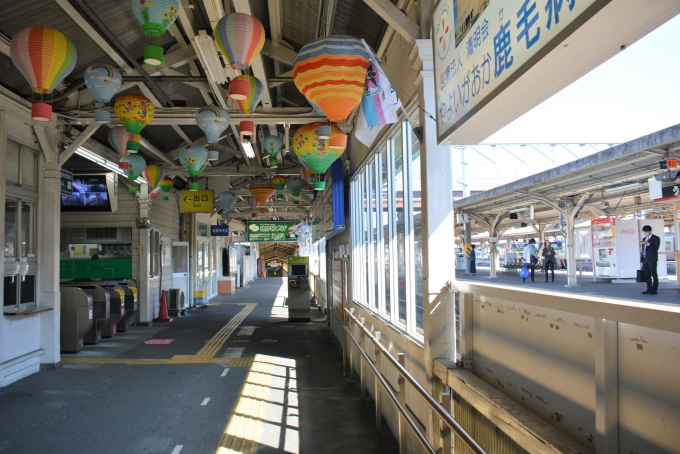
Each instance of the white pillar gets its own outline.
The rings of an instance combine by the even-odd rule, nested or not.
[[[5,224],[5,207],[4,207],[6,192],[6,170],[7,140],[6,113],[3,109],[0,113],[0,201],[4,205],[0,207],[0,246],[2,244],[0,260],[0,295],[4,295],[4,268]],[[3,329],[9,325],[5,319],[0,322],[0,339],[3,334]],[[0,348],[0,363],[5,361],[5,348]]]
[[[420,124],[423,128],[423,142],[421,146],[423,261],[423,293],[425,298],[424,319],[424,346],[426,375],[428,391],[434,396],[436,386],[433,368],[435,358],[455,359],[456,345],[455,332],[454,293],[445,293],[434,311],[430,304],[448,283],[455,280],[455,267],[451,262],[451,257],[456,257],[455,246],[454,216],[452,194],[452,159],[449,146],[439,146],[437,142],[436,122],[426,112],[435,115],[437,111],[435,97],[432,44],[431,40],[416,40],[417,53],[422,61],[419,84]],[[437,437],[438,423],[437,418],[432,412],[426,423],[428,438],[433,444]]]
[[[150,233],[149,229],[139,229],[139,274],[138,279],[139,285],[138,292],[138,296],[140,315],[140,325],[145,326],[152,325],[155,314],[154,308],[150,303],[149,268],[150,268],[149,257]],[[150,199],[148,193],[148,186],[145,184],[141,184],[138,194],[139,211],[140,217],[148,217],[149,213]]]
[[[618,444],[619,409],[618,400],[618,322],[602,319],[595,317],[595,368],[596,390],[596,438],[595,442],[597,454],[615,454],[619,453]]]
[[[60,222],[61,167],[58,162],[58,155],[59,137],[57,131],[51,127],[45,127],[36,131],[39,138],[44,158],[44,170],[43,179],[40,183],[39,218],[41,223],[40,230],[40,240],[41,250],[39,268],[41,285],[39,302],[41,307],[52,307],[53,310],[41,314],[41,347],[45,351],[41,358],[42,367],[58,364],[60,360],[60,284],[59,280]]]

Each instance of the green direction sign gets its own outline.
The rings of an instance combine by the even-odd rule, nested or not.
[[[292,221],[254,221],[248,222],[247,235],[247,242],[297,242],[297,237],[290,231],[299,223]]]

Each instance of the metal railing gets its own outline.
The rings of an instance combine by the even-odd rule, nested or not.
[[[486,454],[486,452],[448,412],[414,379],[404,367],[405,357],[404,353],[398,353],[398,359],[394,358],[380,342],[380,332],[376,330],[376,337],[364,326],[364,319],[358,320],[349,309],[345,308],[346,322],[344,326],[345,333],[354,344],[365,361],[360,361],[361,398],[365,398],[365,372],[364,364],[368,365],[376,377],[375,388],[376,430],[381,430],[382,419],[381,395],[383,390],[394,404],[399,412],[399,437],[400,453],[406,453],[406,445],[407,425],[412,429],[417,439],[428,453],[434,454],[438,451],[430,444],[426,437],[410,416],[406,409],[406,382],[410,385],[440,419],[441,423],[456,435],[475,454]],[[386,381],[381,372],[381,354],[396,368],[398,375],[398,389],[395,395],[390,384]],[[375,362],[371,359],[363,348],[364,341],[366,337],[375,345]],[[350,330],[351,322],[355,323],[361,331],[360,342],[355,338]],[[451,452],[451,436],[443,435],[444,452]],[[343,345],[343,359],[347,369],[347,348]],[[350,372],[353,364],[353,349],[349,347],[350,359]]]

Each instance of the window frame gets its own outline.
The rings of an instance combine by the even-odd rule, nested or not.
[[[149,229],[149,244],[148,248],[149,260],[149,279],[159,278],[160,274],[161,262],[160,258],[161,246],[161,231],[157,229]]]

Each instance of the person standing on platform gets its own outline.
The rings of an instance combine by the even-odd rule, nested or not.
[[[549,240],[545,240],[544,247],[542,252],[542,256],[544,261],[545,279],[545,282],[548,282],[548,274],[549,268],[552,272],[552,283],[555,279],[555,252]]]
[[[659,284],[657,272],[658,252],[660,245],[660,238],[652,233],[652,227],[646,224],[642,229],[645,235],[641,242],[643,246],[641,258],[642,268],[645,274],[647,289],[643,294],[657,294],[658,286]]]
[[[538,251],[535,245],[536,241],[532,237],[528,243],[524,250],[524,262],[528,264],[530,268],[530,274],[531,282],[534,283],[535,270],[535,266],[538,261]],[[525,282],[524,278],[522,282]]]
[[[475,246],[476,245],[472,244],[469,258],[470,268],[470,275],[475,276],[476,276],[476,255]]]

